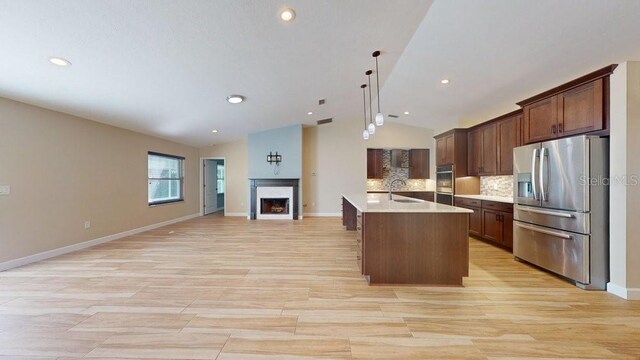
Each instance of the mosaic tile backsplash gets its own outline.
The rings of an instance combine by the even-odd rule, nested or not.
[[[402,163],[403,168],[391,168],[391,150],[383,150],[383,179],[367,179],[367,191],[387,191],[390,182],[396,179],[400,179],[404,180],[406,185],[400,182],[396,182],[392,190],[397,191],[435,191],[435,181],[428,179],[408,179],[409,171],[408,167],[409,165],[408,151],[403,152]]]
[[[486,176],[480,177],[480,194],[483,195],[493,196],[512,197],[513,195],[513,175],[508,175],[506,176]]]

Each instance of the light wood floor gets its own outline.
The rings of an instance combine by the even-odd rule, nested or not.
[[[413,287],[370,287],[360,278],[355,261],[355,233],[344,231],[339,219],[306,218],[295,222],[250,221],[209,215],[0,274],[0,359],[155,358],[170,359],[357,358],[483,359],[540,358],[638,359],[640,355],[640,302],[627,302],[604,292],[586,292],[545,273],[514,261],[509,253],[471,239],[471,273],[463,288]]]

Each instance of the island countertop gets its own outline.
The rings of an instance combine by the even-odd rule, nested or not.
[[[403,200],[404,202],[389,200],[387,193],[372,193],[364,194],[343,194],[341,195],[358,210],[362,212],[399,213],[473,213],[473,211],[468,209],[441,204],[433,202],[410,198],[394,194],[392,199]]]

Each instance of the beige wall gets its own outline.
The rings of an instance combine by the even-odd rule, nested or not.
[[[246,138],[238,141],[202,148],[200,150],[200,157],[217,157],[225,159],[225,187],[225,215],[247,215],[248,187],[248,144]]]
[[[640,163],[637,159],[637,154],[640,154],[640,99],[640,62],[628,62],[620,64],[611,77],[611,105],[610,172],[612,180],[625,178],[632,181],[629,185],[622,182],[612,181],[610,192],[610,281],[609,290],[619,295],[629,298],[640,299],[640,263],[637,258],[640,253],[640,224],[637,219],[640,212],[640,184],[634,184],[632,176],[640,177]]]
[[[11,185],[11,195],[0,195],[0,263],[46,251],[198,213],[197,193],[198,149],[57,112],[5,99],[0,98],[0,185]],[[147,206],[147,154],[148,150],[185,156],[185,202],[152,207]],[[91,229],[83,229],[86,220],[91,222]]]
[[[341,210],[341,193],[361,193],[366,191],[366,148],[431,148],[432,178],[434,173],[435,150],[432,130],[388,122],[382,127],[367,141],[363,140],[361,136],[363,128],[362,122],[357,120],[337,121],[332,123],[303,129],[303,201],[305,214],[339,214]]]

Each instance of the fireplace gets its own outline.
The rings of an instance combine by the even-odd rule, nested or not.
[[[251,196],[250,205],[251,203],[250,219],[263,219],[268,220],[285,219],[298,219],[298,179],[250,179],[250,192]]]

